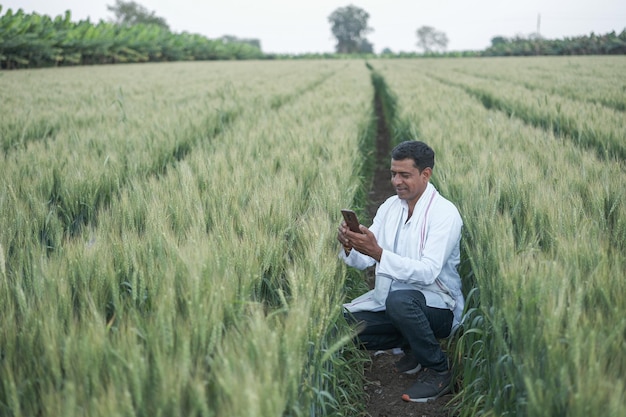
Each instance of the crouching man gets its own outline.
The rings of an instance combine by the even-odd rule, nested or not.
[[[361,233],[350,231],[345,221],[339,226],[337,238],[343,247],[339,255],[347,265],[363,270],[375,264],[375,288],[344,305],[347,318],[360,324],[358,338],[363,347],[369,350],[382,350],[401,347],[406,354],[395,365],[398,372],[418,373],[416,382],[403,393],[402,400],[414,402],[426,402],[449,392],[451,388],[451,372],[448,359],[437,340],[449,336],[453,327],[459,324],[464,305],[460,277],[457,270],[460,260],[460,244],[462,220],[455,205],[440,195],[430,181],[434,166],[434,151],[425,143],[418,141],[406,141],[395,147],[391,154],[391,181],[397,194],[389,198],[379,207],[370,228],[360,225]]]

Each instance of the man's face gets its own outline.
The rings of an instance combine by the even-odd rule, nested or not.
[[[394,187],[399,198],[406,201],[410,206],[414,206],[426,188],[432,172],[432,168],[424,168],[421,172],[414,165],[413,159],[409,158],[401,160],[391,160],[391,182]]]

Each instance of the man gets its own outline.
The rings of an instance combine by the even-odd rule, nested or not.
[[[437,339],[449,336],[453,327],[459,324],[464,305],[460,278],[457,269],[460,259],[460,243],[462,220],[455,206],[439,194],[429,181],[434,167],[434,151],[425,143],[418,141],[407,141],[401,143],[391,151],[391,182],[397,192],[380,206],[370,228],[360,225],[360,233],[350,231],[344,221],[339,228],[337,238],[344,247],[339,256],[350,266],[360,269],[376,264],[376,277],[375,288],[344,306],[348,312],[346,317],[360,323],[358,338],[367,350],[376,350],[402,347],[406,354],[395,366],[399,372],[415,373],[421,370],[416,381],[402,396],[404,401],[423,402],[434,399],[450,391],[451,375],[448,361]]]

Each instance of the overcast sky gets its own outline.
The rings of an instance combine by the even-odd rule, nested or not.
[[[370,13],[369,25],[374,31],[367,36],[376,53],[387,47],[394,51],[418,51],[416,31],[419,27],[427,25],[445,33],[449,38],[448,51],[486,49],[494,36],[512,37],[518,35],[526,36],[538,30],[543,37],[553,39],[583,35],[608,33],[612,31],[619,33],[626,28],[626,0],[376,0],[311,0],[307,1],[285,0],[138,0],[137,2],[165,19],[174,32],[198,33],[210,38],[217,38],[226,35],[260,39],[263,52],[286,53],[333,52],[335,43],[328,20],[329,15],[338,8],[352,4]],[[70,9],[73,22],[89,18],[94,23],[114,17],[106,6],[115,4],[115,0],[0,0],[3,16],[8,8],[16,9],[21,8],[28,13],[36,12],[54,17]]]

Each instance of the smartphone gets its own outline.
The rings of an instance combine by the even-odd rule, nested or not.
[[[359,227],[360,224],[356,214],[353,210],[346,209],[342,209],[341,211],[345,221],[351,231],[358,233],[362,233]]]

